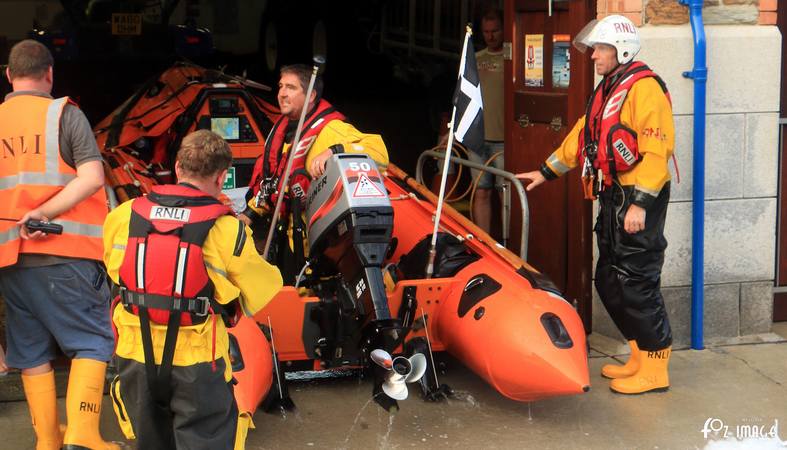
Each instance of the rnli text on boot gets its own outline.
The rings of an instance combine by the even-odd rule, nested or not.
[[[96,403],[82,402],[80,402],[79,410],[82,411],[90,412],[98,414],[100,413],[100,405]]]

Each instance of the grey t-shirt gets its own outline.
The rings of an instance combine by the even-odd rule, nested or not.
[[[60,131],[59,138],[60,154],[65,163],[75,169],[79,166],[90,161],[101,160],[102,158],[89,122],[83,112],[73,104],[67,104],[64,108],[60,121]],[[74,259],[55,256],[31,254],[21,254],[16,266],[21,267],[34,267],[66,263]],[[39,91],[16,91],[6,95],[4,100],[23,95],[30,95],[48,98],[53,98],[49,94]],[[52,239],[56,239],[55,235]]]

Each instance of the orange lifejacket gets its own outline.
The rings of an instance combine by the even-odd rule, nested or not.
[[[249,187],[252,196],[256,197],[262,188],[266,190],[267,194],[262,195],[261,202],[267,204],[272,210],[277,201],[278,193],[285,191],[283,187],[287,159],[283,151],[286,139],[287,129],[290,122],[288,118],[282,115],[274,125],[266,140],[263,154],[259,156],[254,166]],[[293,195],[304,200],[311,181],[311,177],[305,167],[306,158],[311,147],[324,127],[333,120],[345,120],[345,116],[339,112],[326,100],[320,100],[305,120],[302,133],[290,170],[288,196]],[[288,208],[288,203],[283,203],[282,215],[286,215]]]
[[[21,95],[10,99],[0,105],[0,217],[18,219],[29,211],[38,207],[61,191],[65,185],[76,177],[76,171],[61,158],[59,145],[60,119],[65,106],[70,100],[66,97],[54,99],[31,95]],[[19,227],[12,221],[0,221],[0,268],[16,264],[20,253],[49,255],[90,259],[101,261],[103,252],[102,233],[103,222],[107,213],[107,200],[105,191],[101,189],[52,221],[63,226],[63,234],[38,240],[22,240],[19,235]]]
[[[622,106],[633,85],[643,78],[652,77],[658,82],[670,104],[671,98],[664,81],[645,64],[639,61],[635,61],[624,67],[622,71],[612,77],[605,77],[596,88],[588,102],[585,118],[585,126],[579,136],[577,153],[579,164],[583,169],[583,177],[587,160],[592,168],[603,173],[603,188],[611,186],[618,173],[630,170],[643,158],[638,149],[637,132],[620,123]]]

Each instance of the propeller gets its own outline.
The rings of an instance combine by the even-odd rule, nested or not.
[[[425,356],[421,353],[416,353],[409,358],[399,356],[394,358],[387,351],[380,349],[376,349],[371,352],[370,357],[376,364],[389,371],[382,385],[383,392],[394,400],[405,400],[408,396],[408,390],[405,383],[416,382],[422,378],[426,371],[427,367],[427,361]]]

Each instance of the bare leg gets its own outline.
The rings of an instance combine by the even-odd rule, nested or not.
[[[21,370],[22,374],[26,376],[31,376],[43,374],[49,372],[53,370],[50,361],[41,365],[31,368]]]
[[[4,375],[8,372],[8,368],[5,362],[5,354],[3,349],[1,345],[0,348],[0,376]]]
[[[473,209],[473,215],[475,223],[486,232],[489,233],[491,228],[491,189],[482,189],[480,188],[476,190],[472,207]]]

